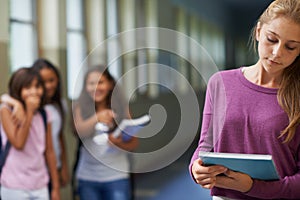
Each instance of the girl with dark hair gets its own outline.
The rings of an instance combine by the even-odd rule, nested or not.
[[[23,105],[25,115],[23,116],[24,120],[20,123],[14,123],[12,119],[12,108],[4,103],[1,108],[0,112],[1,116],[1,131],[2,143],[8,140],[11,145],[8,156],[3,167],[1,175],[1,196],[2,200],[15,199],[34,199],[45,200],[49,199],[48,186],[50,173],[52,185],[51,200],[60,200],[59,191],[59,181],[56,166],[56,161],[52,143],[50,120],[46,122],[48,123],[46,128],[42,116],[38,110],[42,109],[45,102],[43,82],[39,74],[31,68],[21,68],[12,74],[9,84],[9,95]]]
[[[78,165],[76,171],[76,176],[78,183],[78,192],[81,200],[128,200],[131,198],[130,179],[130,165],[127,152],[134,150],[137,146],[137,138],[133,137],[128,141],[123,141],[121,137],[115,138],[110,135],[108,146],[112,147],[104,153],[101,153],[101,147],[92,140],[95,135],[95,125],[99,122],[106,124],[112,131],[123,118],[129,118],[129,114],[128,109],[124,102],[119,90],[114,79],[109,72],[104,66],[97,66],[88,70],[84,79],[84,85],[78,99],[73,106],[74,123],[78,134],[82,142],[79,153]]]
[[[69,181],[69,173],[67,159],[66,146],[64,137],[63,133],[65,121],[65,114],[67,111],[67,106],[66,102],[62,97],[62,92],[61,79],[60,74],[57,68],[49,61],[45,59],[41,58],[35,61],[32,68],[39,73],[43,81],[45,88],[45,108],[52,116],[51,126],[52,128],[52,137],[57,163],[57,168],[59,173],[60,181],[61,186],[65,186]]]

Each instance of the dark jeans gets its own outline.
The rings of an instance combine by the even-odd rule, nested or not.
[[[108,182],[99,182],[82,180],[78,180],[78,191],[80,198],[80,200],[130,200],[131,194],[130,180],[128,179],[123,179],[121,180],[114,181]]]

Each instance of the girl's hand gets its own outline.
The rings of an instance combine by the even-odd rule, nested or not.
[[[33,96],[31,95],[25,98],[26,110],[27,111],[29,111],[33,113],[34,112],[39,108],[41,100],[39,96]]]
[[[192,174],[196,182],[204,188],[207,189],[212,189],[215,185],[216,187],[217,179],[217,175],[221,174],[227,171],[227,168],[218,165],[210,166],[203,166],[203,163],[201,159],[196,159],[198,160],[195,160],[192,166]]]
[[[136,149],[138,145],[138,139],[136,137],[132,137],[129,141],[124,142],[121,135],[120,136],[116,138],[110,134],[109,135],[109,139],[110,145],[114,145],[126,151],[132,151]]]
[[[67,185],[69,181],[69,173],[67,168],[64,164],[61,169],[59,174],[60,176],[60,185],[63,187]]]
[[[15,101],[14,106],[13,104],[12,116],[13,122],[16,124],[21,124],[23,123],[25,119],[24,120],[25,113],[23,105],[18,101]]]
[[[51,192],[51,200],[60,200],[60,193],[59,188],[55,189],[53,188]]]
[[[252,188],[253,182],[252,178],[248,175],[243,173],[233,171],[228,169],[224,174],[226,175],[217,177],[216,184],[215,186],[217,187],[235,190],[242,192],[247,192]]]
[[[124,143],[122,139],[122,138],[121,134],[120,136],[116,138],[111,135],[113,134],[109,134],[109,136],[108,137],[110,142],[114,145],[118,147],[122,146],[123,142]]]
[[[113,111],[110,109],[106,109],[102,110],[96,113],[98,121],[106,124],[109,126],[113,124],[115,115]]]
[[[13,123],[18,125],[22,124],[25,120],[24,118],[25,114],[24,108],[21,102],[11,97],[7,94],[3,94],[2,96],[1,94],[1,99],[0,101],[5,103],[11,106],[12,108],[12,119]]]

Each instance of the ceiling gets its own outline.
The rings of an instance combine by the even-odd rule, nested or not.
[[[252,10],[259,10],[263,9],[268,6],[269,3],[273,1],[274,0],[213,0],[216,2],[222,3],[222,4],[232,8],[235,9],[242,10],[248,12]]]
[[[255,22],[263,11],[273,0],[172,0],[174,4],[176,4],[182,7],[185,7],[188,11],[200,16],[205,19],[219,26],[229,33],[235,33],[239,32],[239,34],[248,34],[250,29],[254,26]]]

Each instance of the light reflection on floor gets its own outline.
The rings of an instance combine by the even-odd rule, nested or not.
[[[157,171],[149,173],[143,174],[139,174],[135,175],[135,200],[211,200],[210,191],[202,188],[198,185],[194,183],[189,174],[188,167],[190,156],[190,154],[186,154],[178,160],[169,166]]]

